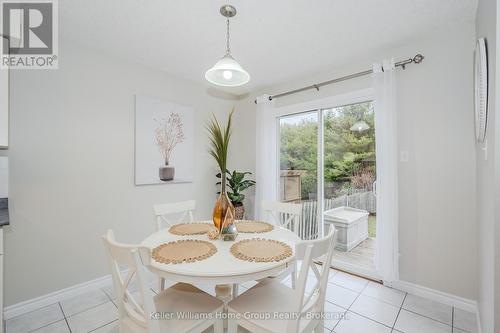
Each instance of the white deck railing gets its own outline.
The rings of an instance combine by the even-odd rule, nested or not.
[[[372,191],[367,191],[365,192],[355,193],[348,195],[344,195],[336,198],[324,199],[324,211],[342,206],[346,206],[365,210],[371,213],[376,213],[376,199]],[[299,235],[303,240],[317,238],[319,227],[318,223],[317,200],[301,201],[303,206],[302,213],[302,219],[299,230]]]

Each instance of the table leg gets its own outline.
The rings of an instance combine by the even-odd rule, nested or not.
[[[232,285],[230,284],[222,284],[220,285],[216,285],[215,288],[216,297],[223,301],[225,306],[227,306],[227,304],[232,298]]]
[[[230,284],[222,284],[220,285],[216,285],[215,288],[216,297],[223,301],[224,305],[224,313],[227,314],[227,305],[232,298],[232,285]],[[227,319],[225,319],[224,322],[224,329],[228,328],[227,327]]]
[[[239,292],[239,285],[235,283],[235,284],[232,285],[232,299],[236,298],[238,296]]]

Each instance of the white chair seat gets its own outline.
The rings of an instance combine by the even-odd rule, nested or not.
[[[281,283],[277,280],[267,279],[256,285],[233,300],[228,305],[228,312],[244,314],[245,313],[270,313],[271,315],[279,309],[279,313],[288,314],[294,312],[294,305],[296,301],[296,296],[294,290]],[[272,333],[286,332],[288,322],[286,318],[282,319],[269,319],[261,318],[248,321],[240,319],[239,324],[252,332],[267,332]],[[309,324],[309,320],[303,319],[300,323],[299,332]]]
[[[163,291],[153,298],[158,312],[168,312],[190,314],[201,314],[217,312],[222,312],[223,308],[223,302],[216,298],[190,284],[178,283],[173,286]],[[163,320],[161,325],[162,331],[169,332],[178,332],[180,333],[189,331],[203,322],[196,319],[179,319],[177,320],[168,320],[168,330],[164,330],[164,324],[167,324],[167,320]]]
[[[153,298],[157,312],[166,314],[173,313],[173,319],[159,319],[160,323],[161,332],[173,332],[180,333],[192,331],[196,327],[204,322],[190,317],[182,319],[177,318],[175,314],[184,313],[186,316],[190,314],[201,314],[219,312],[223,312],[223,302],[216,298],[197,288],[192,285],[183,283],[178,283],[164,290]],[[147,332],[147,329],[140,324],[135,322],[129,318],[125,318],[124,324],[127,326],[127,332]]]
[[[295,255],[297,260],[302,260],[301,268],[296,287],[292,289],[281,283],[276,279],[266,279],[228,303],[229,318],[228,325],[228,333],[237,333],[238,327],[242,327],[253,332],[280,333],[304,333],[309,332],[324,333],[324,320],[323,314],[326,289],[330,270],[328,264],[319,268],[314,264],[313,259],[326,255],[326,262],[331,262],[335,241],[335,229],[332,228],[327,236],[321,239],[298,242],[295,247]],[[306,283],[315,282],[306,293]],[[311,269],[313,274],[308,274]]]

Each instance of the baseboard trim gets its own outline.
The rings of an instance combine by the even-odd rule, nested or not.
[[[452,306],[465,311],[475,313],[477,320],[478,332],[481,333],[481,329],[479,313],[477,303],[476,301],[468,299],[447,293],[426,287],[405,281],[398,281],[391,283],[390,287],[418,296],[451,306]]]
[[[4,308],[4,319],[6,320],[44,307],[67,299],[72,298],[91,291],[111,285],[112,281],[111,275],[107,275],[96,279],[79,284],[28,300],[8,306]]]
[[[481,320],[480,322],[481,318],[480,313],[479,306],[477,306],[476,317],[478,333],[482,333],[482,329]]]
[[[464,298],[458,296],[443,292],[423,286],[408,282],[404,281],[397,281],[392,283],[392,287],[409,293],[418,296],[425,298],[444,304],[448,305],[470,312],[477,313],[477,305],[476,301]]]

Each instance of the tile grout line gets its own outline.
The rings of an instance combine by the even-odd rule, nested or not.
[[[446,323],[441,321],[428,316],[422,314],[409,309],[403,308],[402,309],[404,310],[425,318],[435,321],[444,325],[452,327],[452,325]]]
[[[349,288],[341,285],[334,282],[330,281],[330,278],[327,282],[327,283],[332,284],[334,284],[336,286],[341,287],[348,290],[352,292],[359,293],[360,293],[364,290],[366,286],[360,291],[359,291],[352,289]]]
[[[36,328],[28,331],[28,333],[31,333],[36,331],[47,327],[56,323],[58,323],[64,320],[65,319],[61,319],[47,324],[42,325],[44,326],[38,327]]]
[[[394,329],[395,321],[393,327],[391,327],[374,319],[362,314],[352,310],[350,310],[352,306],[360,296],[364,296],[369,297],[373,299],[389,305],[393,305],[379,300],[375,298],[365,295],[362,294],[364,290],[368,287],[368,284],[367,284],[349,307],[346,312],[349,311],[358,315],[364,318],[374,322],[391,329],[391,331]],[[400,310],[401,312],[402,304],[399,310],[398,315],[396,318],[396,321],[399,314]],[[340,321],[336,324],[334,328],[335,329],[336,327]],[[405,299],[407,294],[408,293],[405,293]],[[402,305],[404,303],[404,299],[403,301]]]
[[[343,314],[347,315],[347,312],[349,312],[349,310],[359,297],[368,284],[363,288],[362,292],[361,290],[356,297]],[[339,320],[335,325],[332,330],[332,333],[338,325],[342,320]],[[338,286],[338,285],[334,283],[331,284],[334,284]],[[346,288],[344,289],[351,290],[347,288]],[[339,286],[343,288],[345,287]]]
[[[349,310],[349,311],[358,315],[364,318],[374,322],[383,326],[391,329],[391,330],[393,329],[389,326],[372,318],[368,317],[365,315],[359,313],[352,310]]]
[[[454,332],[454,311],[455,307],[452,307],[452,325],[451,323],[452,329],[452,333]]]
[[[405,295],[400,307],[399,306],[399,310],[393,325],[392,328],[393,331],[395,328],[396,323],[398,319],[402,309],[402,307],[405,301],[408,294],[409,293],[405,293]]]
[[[61,302],[53,302],[55,303],[48,304],[38,308],[32,310],[25,313],[23,313],[8,319],[9,320],[10,320],[29,314],[54,305],[58,304],[63,314],[63,317],[66,318],[66,316],[64,312],[60,303]],[[71,317],[75,315],[91,309],[103,304],[107,303],[105,302],[97,305],[95,305],[87,309],[80,311],[69,316],[67,317]],[[95,288],[94,291],[98,290],[105,294],[107,298],[111,300],[112,303],[115,303],[110,298],[110,297],[105,291],[100,288]],[[49,325],[62,320],[62,319],[51,323],[38,328],[36,329],[42,328]],[[69,299],[67,299],[62,300],[65,301]],[[68,298],[71,299],[73,298]]]
[[[61,311],[63,314],[64,320],[66,324],[66,326],[67,326],[70,333],[72,333],[71,327],[70,327],[68,322],[67,319],[67,318],[60,302],[58,302],[59,308],[60,306]]]
[[[95,331],[108,325],[116,321],[118,321],[118,319],[116,319],[114,320],[109,322],[105,324],[93,329],[90,331],[88,332],[90,333]]]
[[[63,319],[57,320],[43,325],[34,329],[29,331],[29,333],[33,332],[40,329],[47,327],[53,324],[57,323],[61,321],[66,318],[65,317],[64,313],[61,308],[61,311],[63,315]],[[58,304],[58,302],[45,306],[44,306],[38,309],[36,309],[26,313],[26,314],[32,312],[42,309],[49,306],[54,306],[52,305]],[[20,316],[12,317],[15,318],[23,315],[18,315]],[[10,320],[13,318],[9,319]],[[7,322],[6,320],[5,323]],[[60,305],[59,306],[60,308]],[[6,330],[6,327],[5,328]]]
[[[74,316],[82,313],[92,309],[96,308],[105,304],[109,302],[111,302],[114,306],[114,302],[108,300],[102,303],[97,304],[83,310],[77,312],[67,317],[70,318]]]
[[[56,302],[49,304],[32,310],[15,316],[10,318],[4,321],[7,321],[23,316],[45,308],[48,307],[52,306],[58,303],[59,302]]]
[[[330,280],[332,278],[339,273],[342,273],[349,276],[351,279],[352,277],[357,278],[352,280],[360,279],[366,281],[366,284],[360,292],[364,291],[364,289],[368,286],[370,282],[378,283],[377,281],[367,278],[362,277],[357,275],[346,272],[345,271],[337,270],[330,278],[329,276],[328,282],[342,287],[355,292],[359,292],[356,290],[354,290],[347,287],[342,286]]]
[[[98,289],[100,290],[107,296],[110,301],[114,301],[110,298],[112,297],[109,295],[108,294],[104,289],[100,288]]]
[[[371,299],[385,304],[388,305],[398,308],[401,308],[402,306],[402,304],[400,305],[399,306],[384,300],[378,298],[374,296],[372,296],[365,294],[362,293],[362,296],[367,297]],[[405,298],[407,293],[405,291],[405,295],[403,301],[403,303]]]
[[[110,302],[117,307],[112,300],[107,300],[107,301],[97,304],[85,309],[72,314],[67,317],[68,318],[70,318],[74,316],[82,313],[95,308],[103,305],[109,302]],[[110,299],[109,295],[100,288],[98,288],[94,290],[97,291],[97,290],[101,291],[108,299]],[[66,316],[64,312],[63,310],[63,314],[66,319]],[[61,307],[62,310],[62,305],[60,305]]]
[[[104,291],[104,293],[108,298],[110,302],[111,300],[111,302],[117,309],[117,305],[114,301],[110,296],[111,295],[107,295],[109,294],[101,288],[100,289],[103,293]]]

